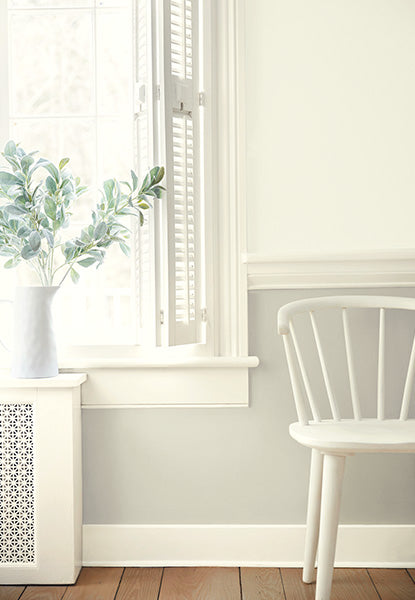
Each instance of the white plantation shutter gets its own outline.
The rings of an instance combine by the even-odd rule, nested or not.
[[[151,0],[137,0],[135,7],[135,46],[136,50],[135,67],[135,131],[137,166],[137,173],[141,182],[147,171],[155,164],[154,147],[154,125],[153,116],[154,112],[153,75],[154,62],[152,58],[152,15]],[[155,220],[153,211],[148,211],[144,225],[140,227],[138,221],[134,219],[134,235],[133,258],[135,262],[135,283],[133,287],[136,291],[135,297],[138,331],[138,338],[141,344],[154,343],[156,339],[155,260]]]
[[[202,307],[201,288],[200,173],[199,59],[198,38],[198,0],[165,0],[164,5],[164,68],[166,165],[168,253],[168,336],[170,345],[201,342]]]

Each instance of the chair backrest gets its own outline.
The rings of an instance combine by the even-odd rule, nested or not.
[[[376,418],[385,420],[385,360],[386,338],[385,329],[386,311],[397,309],[415,311],[415,298],[384,296],[360,296],[331,296],[294,301],[281,307],[278,314],[278,331],[283,337],[284,344],[298,417],[300,423],[308,424],[310,411],[313,421],[321,421],[320,404],[310,382],[310,372],[307,368],[301,345],[293,322],[295,317],[300,314],[308,313],[309,315],[316,353],[319,360],[322,378],[327,395],[332,420],[341,420],[340,408],[333,387],[327,361],[327,350],[324,346],[317,323],[316,316],[321,310],[325,315],[329,309],[337,309],[341,314],[347,370],[353,415],[354,420],[362,420],[362,411],[356,375],[354,349],[350,328],[349,309],[374,309],[378,311],[377,370],[377,403]],[[415,375],[415,336],[413,337],[404,386],[399,418],[405,421],[408,417]]]

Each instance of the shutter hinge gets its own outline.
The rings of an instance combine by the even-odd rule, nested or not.
[[[204,92],[200,92],[199,95],[199,106],[206,106],[206,94]]]
[[[134,106],[135,114],[139,114],[145,110],[146,98],[146,88],[145,84],[136,83],[134,89]]]
[[[160,85],[156,85],[156,100],[160,101],[159,100],[161,99],[161,89]]]
[[[208,309],[204,308],[201,311],[201,318],[202,322],[207,322],[208,319],[207,310]]]
[[[160,310],[160,324],[164,326],[165,318],[164,310]]]

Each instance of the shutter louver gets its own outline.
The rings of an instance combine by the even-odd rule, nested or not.
[[[167,180],[168,246],[169,280],[169,345],[176,345],[201,342],[201,249],[200,220],[200,139],[198,45],[198,2],[190,0],[171,0],[165,3],[165,47],[171,51],[165,55],[165,79],[166,93],[165,116]]]

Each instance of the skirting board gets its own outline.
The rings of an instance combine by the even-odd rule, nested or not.
[[[305,531],[305,526],[301,525],[83,525],[83,566],[280,566],[293,567],[302,565]],[[378,567],[415,568],[415,525],[340,525],[338,539],[336,566],[351,567]]]

